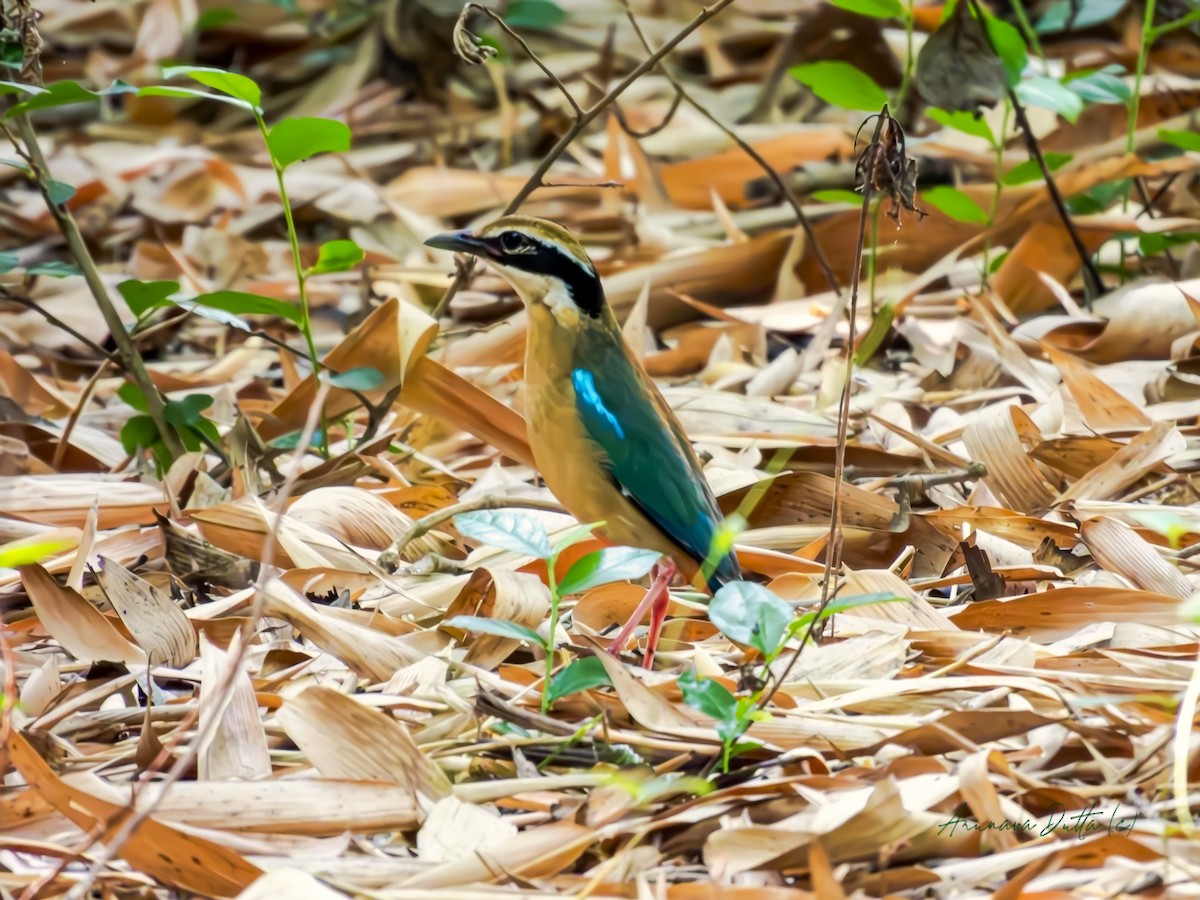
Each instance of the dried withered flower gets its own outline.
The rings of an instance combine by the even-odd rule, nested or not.
[[[917,213],[922,219],[927,213],[915,206],[917,179],[917,161],[907,156],[903,128],[891,117],[886,104],[880,113],[865,120],[859,131],[873,120],[877,121],[876,130],[871,142],[859,157],[856,166],[857,189],[865,193],[869,184],[871,192],[888,197],[892,202],[888,214],[900,227],[900,212],[902,208]]]
[[[468,29],[467,22],[474,4],[467,4],[462,10],[453,30],[452,40],[456,55],[469,64],[478,65],[497,55],[497,49],[484,44],[480,38]]]

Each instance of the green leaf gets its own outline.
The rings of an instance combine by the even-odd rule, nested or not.
[[[567,18],[565,11],[550,0],[513,0],[508,6],[503,18],[507,25],[515,29],[524,29],[548,31],[560,26]]]
[[[987,121],[969,112],[961,111],[951,112],[936,108],[931,108],[926,111],[930,118],[946,127],[974,136],[983,138],[994,146],[996,142],[995,135]]]
[[[547,533],[541,523],[532,517],[505,510],[484,510],[461,514],[454,519],[455,528],[463,535],[486,545],[547,560],[553,553]]]
[[[1070,122],[1075,122],[1083,109],[1083,98],[1078,94],[1070,90],[1057,80],[1047,76],[1039,76],[1021,81],[1015,88],[1018,99],[1027,106],[1034,106],[1050,110],[1062,116]]]
[[[135,455],[138,451],[151,448],[159,441],[159,435],[157,427],[153,419],[148,415],[138,415],[129,419],[122,428],[119,435],[122,446],[128,455]]]
[[[254,106],[240,99],[218,93],[214,93],[193,88],[170,86],[148,86],[137,90],[137,96],[160,96],[165,97],[213,100],[229,104],[248,111],[254,111]]]
[[[55,180],[49,180],[46,185],[50,202],[56,206],[60,206],[66,203],[75,196],[76,191],[74,187],[66,183]]]
[[[234,20],[238,17],[233,9],[226,7],[219,7],[206,10],[197,17],[194,26],[196,33],[216,29]]]
[[[887,101],[887,95],[873,79],[852,65],[842,61],[828,60],[792,67],[789,71],[792,76],[807,86],[823,101],[846,109],[878,112]]]
[[[1014,186],[1042,179],[1042,171],[1036,159],[1030,159],[1019,164],[1007,172],[1001,179],[1001,183],[1007,186]],[[1048,167],[1053,173],[1074,158],[1071,154],[1065,154],[1049,151],[1042,153]]]
[[[134,315],[139,319],[148,311],[168,305],[170,296],[179,290],[180,284],[176,281],[154,281],[148,282],[132,279],[117,284],[117,289]]]
[[[695,670],[689,669],[679,676],[677,684],[681,691],[684,701],[688,706],[709,716],[721,723],[733,724],[736,720],[737,700],[723,685],[711,678],[697,678]]]
[[[48,260],[25,265],[26,275],[40,275],[59,278],[83,275],[82,270],[74,263],[56,260]]]
[[[1173,247],[1200,243],[1200,232],[1180,232],[1175,234],[1153,233],[1142,234],[1138,237],[1139,251],[1143,256],[1151,256],[1165,251]]]
[[[284,119],[271,129],[267,139],[268,148],[272,158],[283,170],[297,162],[323,152],[346,152],[351,146],[351,131],[345,123],[332,119],[313,117]]]
[[[268,442],[267,446],[274,449],[287,450],[293,450],[298,447],[304,430],[300,429],[285,434]],[[314,430],[309,442],[309,447],[319,447],[323,445],[325,436],[324,429],[319,427]]]
[[[281,317],[299,325],[302,318],[302,313],[298,306],[279,300],[245,292],[225,290],[198,295],[187,301],[181,301],[176,304],[182,306],[190,303],[238,315],[263,315]]]
[[[1124,104],[1132,98],[1131,87],[1119,76],[1122,71],[1121,66],[1108,66],[1103,69],[1089,73],[1073,74],[1065,78],[1063,82],[1064,86],[1081,97],[1086,102],[1111,105]]]
[[[199,393],[186,396],[179,400],[168,401],[164,406],[164,417],[167,422],[180,428],[187,426],[196,426],[204,421],[201,412],[211,406],[214,399],[209,395]]]
[[[3,114],[5,119],[35,110],[56,107],[96,100],[101,94],[85,88],[72,80],[55,82],[41,92],[33,92],[30,98],[13,106]]]
[[[326,375],[328,381],[332,386],[352,391],[367,391],[373,389],[383,383],[384,375],[376,369],[371,367],[357,367],[340,373],[330,373]]]
[[[1167,538],[1172,548],[1177,549],[1181,546],[1182,540],[1194,530],[1194,526],[1185,519],[1174,513],[1149,510],[1145,511],[1131,511],[1130,516],[1144,526]]]
[[[788,629],[790,634],[795,635],[808,627],[815,620],[824,621],[836,615],[859,607],[883,603],[900,602],[908,602],[908,598],[887,592],[878,592],[869,594],[833,598],[818,615],[817,609],[809,612],[791,622]]]
[[[149,407],[144,395],[140,388],[134,382],[126,382],[118,389],[117,394],[120,399],[135,410],[144,413],[148,413]]]
[[[642,577],[649,572],[661,555],[658,551],[627,547],[608,547],[588,554],[575,562],[558,585],[559,596],[566,596],[577,593],[602,585],[624,580],[634,580]]]
[[[878,350],[891,330],[894,319],[895,307],[893,303],[889,302],[881,305],[873,318],[870,328],[859,344],[855,352],[855,365],[864,366]]]
[[[900,18],[904,16],[904,10],[899,0],[832,0],[833,5],[856,14],[885,19]]]
[[[547,692],[551,704],[565,696],[598,687],[611,685],[611,681],[600,659],[593,657],[584,657],[573,661],[551,678]]]
[[[4,274],[21,265],[20,258],[14,254],[5,252],[0,252],[0,274]]]
[[[539,634],[532,629],[518,623],[509,621],[475,616],[457,616],[444,624],[451,627],[473,632],[514,639],[527,642],[535,646],[542,647],[544,642]]]
[[[10,159],[0,159],[0,165],[16,169],[26,175],[32,175],[28,167],[23,161]]]
[[[1187,151],[1200,152],[1200,132],[1187,131],[1158,130],[1158,136],[1161,140]]]
[[[30,564],[39,563],[63,551],[75,547],[75,542],[67,540],[42,540],[39,535],[32,538],[24,538],[12,541],[0,546],[0,569],[9,568]]]
[[[765,657],[774,652],[779,646],[793,617],[793,608],[764,586],[749,581],[735,581],[722,586],[715,594],[708,608],[709,619],[728,637],[739,644],[754,646]]]
[[[308,271],[313,274],[318,274],[348,271],[364,259],[364,252],[354,241],[338,239],[324,243],[320,248],[317,261]]]
[[[985,18],[985,26],[989,37],[1005,67],[1010,87],[1016,86],[1020,82],[1022,73],[1028,62],[1028,51],[1024,40],[1017,28],[1006,22],[987,14]],[[980,52],[986,52],[985,48]]]
[[[1083,30],[1110,20],[1129,4],[1129,0],[1087,0],[1081,3],[1077,0],[1057,0],[1046,8],[1034,27],[1039,34],[1049,34],[1066,31],[1069,23],[1072,30]]]
[[[815,191],[810,195],[813,200],[823,203],[842,203],[861,207],[863,196],[855,191],[844,189],[827,189]]]
[[[163,68],[163,76],[168,79],[180,76],[186,76],[205,86],[242,101],[256,108],[261,106],[262,96],[260,87],[249,77],[217,68],[185,65]]]
[[[946,186],[938,186],[928,190],[921,195],[924,201],[948,216],[959,221],[975,224],[987,224],[989,220],[987,213],[971,198],[960,190]]]

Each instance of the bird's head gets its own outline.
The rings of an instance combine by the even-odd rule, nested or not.
[[[543,304],[562,326],[575,326],[583,318],[601,318],[605,303],[600,278],[582,245],[566,228],[547,220],[523,216],[505,216],[475,231],[464,230],[439,234],[424,241],[430,247],[475,255],[492,267],[511,284],[526,305]]]

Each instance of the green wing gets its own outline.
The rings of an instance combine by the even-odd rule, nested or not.
[[[605,452],[609,473],[624,493],[666,534],[699,563],[707,557],[722,516],[684,435],[657,408],[654,393],[622,349],[620,356],[589,365],[578,360],[571,374],[578,412],[587,433]],[[731,554],[721,561],[709,584],[714,587],[740,577],[735,557]]]

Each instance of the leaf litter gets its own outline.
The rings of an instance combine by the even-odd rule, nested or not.
[[[28,3],[5,3],[63,84],[46,94],[13,82],[38,129],[51,201],[70,213],[170,415],[172,449],[78,266],[25,161],[0,170],[0,596],[3,610],[0,888],[9,896],[480,897],[539,895],[689,898],[1194,894],[1198,651],[1197,389],[1200,283],[1195,12],[1047,2],[980,27],[978,3],[908,8],[888,0],[723,6],[602,110],[537,182],[529,174],[574,120],[700,12],[633,4],[638,33],[621,3],[514,1],[501,14],[525,45],[459,5],[231,2],[218,9],[158,0],[129,7],[46,0],[33,33]],[[483,220],[525,194],[522,211],[557,219],[583,236],[631,342],[697,446],[724,512],[745,520],[728,533],[751,580],[713,597],[674,590],[653,672],[638,666],[645,637],[618,658],[607,647],[644,596],[652,553],[602,546],[539,485],[521,414],[525,314],[499,278],[476,272],[437,316],[455,260],[421,244],[430,233]],[[881,98],[891,102],[882,154],[861,153]],[[1020,127],[1015,99],[1061,198],[1054,197]],[[307,327],[326,372],[315,378],[300,334]],[[878,195],[860,236],[863,180]],[[858,302],[846,306],[861,241]]]

